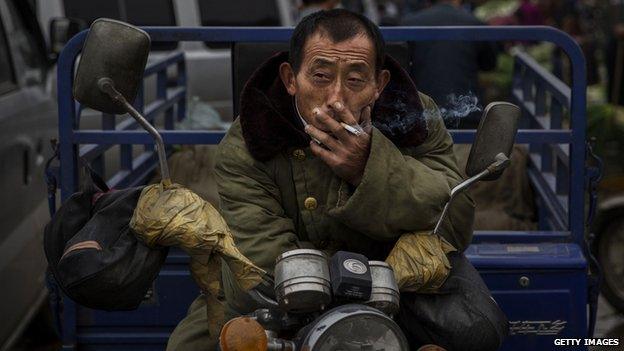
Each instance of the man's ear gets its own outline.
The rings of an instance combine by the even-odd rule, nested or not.
[[[280,77],[289,95],[294,96],[296,92],[295,77],[294,71],[291,66],[288,62],[284,62],[279,66],[279,71]]]
[[[377,91],[375,95],[375,99],[378,99],[384,89],[388,83],[390,79],[390,74],[389,70],[380,70],[382,71],[378,74],[377,81]]]

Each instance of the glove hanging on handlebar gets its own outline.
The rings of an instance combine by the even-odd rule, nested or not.
[[[204,292],[216,295],[219,288],[220,263],[222,258],[234,274],[241,287],[245,290],[250,290],[265,280],[266,272],[255,265],[238,250],[234,243],[233,236],[225,221],[214,207],[193,192],[178,184],[165,186],[161,183],[145,187],[140,197],[129,226],[136,232],[138,238],[150,246],[178,246],[191,256],[190,266],[193,277]]]
[[[433,235],[427,231],[402,234],[385,261],[393,268],[398,287],[401,292],[410,292],[429,293],[434,292],[443,284],[450,272],[451,266],[446,254],[456,250],[454,247],[441,237],[437,235]]]

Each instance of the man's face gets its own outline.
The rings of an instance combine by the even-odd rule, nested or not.
[[[280,74],[289,94],[295,97],[299,111],[303,119],[312,125],[319,126],[316,122],[317,117],[313,112],[314,108],[319,108],[335,119],[339,118],[334,109],[337,102],[349,110],[355,119],[359,123],[363,109],[368,106],[372,106],[379,96],[389,79],[389,72],[384,70],[375,75],[375,49],[372,41],[364,35],[358,35],[340,43],[335,43],[327,36],[318,32],[307,39],[303,52],[303,57],[299,72],[295,74],[288,63],[284,63],[280,68]]]

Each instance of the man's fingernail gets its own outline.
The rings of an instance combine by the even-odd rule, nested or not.
[[[320,109],[318,108],[314,108],[312,112],[313,112],[314,115],[316,115],[320,114]]]
[[[340,102],[336,102],[334,105],[334,106],[337,110],[341,110],[343,106],[342,105]]]
[[[309,125],[307,125],[304,127],[304,131],[307,133],[309,133],[310,128]]]

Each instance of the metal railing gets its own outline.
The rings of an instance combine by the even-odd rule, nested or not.
[[[398,27],[381,29],[385,39],[389,41],[459,40],[474,41],[547,41],[556,44],[569,56],[572,69],[572,86],[568,89],[523,54],[516,55],[517,75],[513,94],[520,98],[526,116],[535,116],[527,129],[520,129],[515,142],[522,144],[530,144],[532,162],[538,166],[531,176],[535,184],[540,184],[539,189],[548,210],[542,217],[541,229],[548,229],[571,233],[573,242],[581,243],[584,229],[583,211],[585,159],[585,117],[586,101],[585,60],[579,47],[569,35],[550,27]],[[67,199],[77,188],[77,145],[98,144],[83,152],[85,156],[92,156],[107,145],[120,144],[125,151],[124,145],[153,143],[150,137],[145,131],[124,129],[123,123],[111,129],[111,116],[105,130],[76,130],[76,104],[71,95],[74,63],[86,36],[84,31],[69,42],[59,59],[59,124],[61,167],[60,177],[62,199]],[[147,31],[154,41],[194,41],[265,42],[288,41],[292,28],[181,28],[147,27]],[[176,131],[168,129],[161,132],[166,144],[217,144],[225,133],[212,131]],[[131,179],[146,170],[130,166],[127,151],[122,158],[124,169],[115,180],[119,186],[133,184]],[[471,143],[474,137],[474,131],[454,129],[451,133],[456,143]],[[570,118],[570,129],[560,129],[562,110],[568,111]],[[542,91],[546,91],[551,95],[550,102],[544,101]],[[559,163],[551,168],[549,157]],[[144,161],[149,164],[149,157],[145,156]],[[545,114],[545,107],[549,105],[549,111]],[[180,84],[186,78],[182,74]],[[154,111],[148,106],[145,111]],[[178,114],[186,108],[180,107]],[[552,156],[549,150],[556,150]]]
[[[512,90],[512,95],[522,110],[522,120],[526,128],[545,130],[570,130],[563,125],[564,114],[570,112],[571,100],[571,93],[570,88],[552,74],[539,65],[535,60],[526,53],[518,51],[514,53],[514,76]],[[540,145],[532,144],[529,148],[529,159],[532,165],[528,170],[530,178],[538,194],[539,226],[540,230],[565,230],[568,226],[568,219],[567,215],[569,203],[570,171],[570,144],[549,143]]]
[[[77,155],[74,151],[71,156],[72,161],[77,160],[76,155],[90,163],[101,174],[105,174],[105,152],[117,144],[120,144],[119,161],[119,170],[106,181],[111,188],[122,188],[141,184],[153,172],[156,167],[157,156],[151,141],[145,142],[145,150],[135,157],[131,143],[115,143],[109,136],[113,134],[137,133],[138,124],[135,119],[127,118],[119,122],[117,116],[105,113],[101,114],[101,130],[87,129],[79,129],[81,116],[83,110],[79,103],[75,102],[75,115],[59,114],[64,117],[59,120],[59,135],[70,135],[74,147],[78,147]],[[186,113],[187,80],[184,53],[180,52],[174,52],[149,64],[145,70],[143,82],[133,106],[139,111],[152,123],[157,117],[164,116],[164,130],[174,130],[175,119],[179,121],[185,117]],[[145,84],[152,76],[156,76],[155,83],[155,100],[145,105]],[[61,168],[67,167],[68,158],[61,157]],[[175,67],[175,77],[167,77],[171,67]],[[66,146],[69,141],[61,139],[60,144]]]

